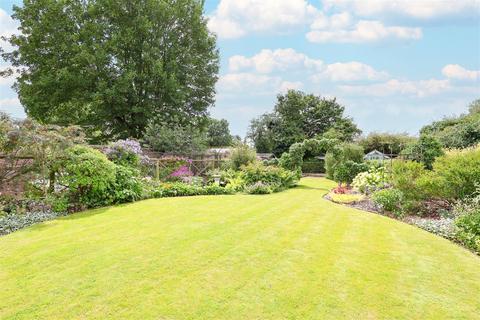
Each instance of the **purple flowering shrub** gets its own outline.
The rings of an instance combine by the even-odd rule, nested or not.
[[[171,181],[181,181],[189,177],[194,176],[190,169],[190,165],[192,162],[192,160],[187,158],[174,156],[169,156],[171,157],[166,157],[162,158],[159,176],[160,180]]]
[[[181,166],[169,175],[171,177],[182,177],[193,176],[193,174],[187,165],[183,165]]]
[[[105,152],[109,160],[117,164],[130,167],[135,167],[144,166],[149,164],[149,158],[143,154],[143,152],[140,143],[135,140],[127,139],[125,140],[119,140],[109,145]]]

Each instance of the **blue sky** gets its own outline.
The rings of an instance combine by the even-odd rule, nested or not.
[[[221,58],[220,80],[217,85],[217,101],[211,112],[212,116],[229,120],[233,134],[244,135],[252,118],[273,109],[277,94],[293,88],[337,99],[365,133],[375,131],[408,132],[414,134],[425,124],[442,117],[465,112],[469,102],[480,97],[480,0],[474,0],[263,0],[206,0],[205,11],[209,18],[209,28],[217,34]],[[13,79],[2,79],[0,83],[0,108],[16,116],[23,116],[22,109],[13,90],[9,88]],[[2,0],[0,4],[0,34],[12,33],[16,24],[8,18],[12,5],[22,1]]]

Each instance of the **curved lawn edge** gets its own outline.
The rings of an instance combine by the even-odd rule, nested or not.
[[[382,217],[402,223],[410,226],[416,229],[418,229],[429,234],[447,241],[454,245],[471,253],[475,256],[480,258],[480,254],[466,247],[461,243],[450,238],[444,237],[440,235],[434,233],[422,228],[406,219],[398,219],[392,216],[385,215],[377,211],[369,210],[362,209],[354,206],[348,203],[344,203],[335,201],[328,197],[328,192],[323,195],[323,197],[325,200],[334,204],[338,205],[362,212],[363,213],[371,214]]]
[[[480,302],[475,298],[480,289],[480,259],[452,244],[408,225],[332,203],[322,198],[332,183],[323,179],[302,179],[299,187],[267,196],[248,195],[150,199],[126,205],[89,210],[17,232],[0,239],[0,280],[4,290],[0,291],[0,319],[17,319],[125,318],[134,319],[241,319],[250,318],[273,319],[416,319],[440,319],[444,318],[475,319],[480,311]]]

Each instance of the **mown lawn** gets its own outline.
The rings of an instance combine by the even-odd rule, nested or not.
[[[411,226],[383,217],[328,202],[321,197],[333,184],[326,179],[302,179],[299,188],[267,196],[242,195],[155,199],[127,205],[90,211],[46,223],[0,238],[0,319],[480,319],[480,258],[448,241]]]

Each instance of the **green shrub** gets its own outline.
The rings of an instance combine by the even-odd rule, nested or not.
[[[203,187],[204,193],[204,194],[209,195],[220,195],[231,194],[235,192],[232,189],[224,187],[214,184],[210,184]]]
[[[232,169],[227,169],[229,170],[221,171],[220,173],[220,177],[221,185],[225,186],[231,193],[243,191],[243,190],[245,186],[245,182],[240,171],[236,171]]]
[[[480,253],[480,188],[478,194],[474,197],[466,199],[455,206],[454,212],[456,216],[455,222],[456,228],[456,239],[467,247],[479,253]]]
[[[402,204],[404,196],[401,190],[395,189],[385,189],[376,192],[372,195],[372,199],[375,204],[380,207],[382,211],[391,212],[398,216],[402,214]]]
[[[115,164],[108,160],[106,156],[99,151],[86,146],[77,145],[66,150],[66,154],[67,158],[63,161],[62,166],[61,184],[67,187],[68,195],[72,203],[84,207],[95,207],[110,204],[111,200],[109,189],[115,181],[116,172],[116,168]]]
[[[45,204],[46,204],[51,207],[52,211],[54,212],[61,213],[68,212],[69,210],[69,200],[68,196],[64,193],[60,193],[58,194],[52,194],[48,195],[45,199]]]
[[[271,166],[265,166],[260,163],[254,163],[247,166],[242,169],[241,176],[244,181],[246,185],[252,185],[258,182],[261,182],[270,186],[274,192],[291,187],[295,185],[298,181],[298,177],[296,172],[290,171],[282,168]]]
[[[240,144],[233,148],[232,149],[229,162],[229,163],[232,169],[237,170],[239,170],[242,166],[246,166],[256,161],[256,154],[255,150],[249,147],[248,145],[244,144]]]
[[[436,158],[444,154],[441,143],[435,138],[431,136],[427,135],[422,135],[419,140],[407,146],[402,152],[402,153],[410,159],[424,164],[425,168],[432,169],[432,166]]]
[[[273,192],[273,191],[272,187],[268,184],[259,181],[247,186],[245,190],[246,190],[247,193],[252,194],[269,194]]]
[[[386,170],[384,166],[370,166],[369,171],[359,173],[353,180],[352,183],[353,187],[359,191],[364,194],[369,194],[378,190],[385,188],[388,184],[388,175]]]
[[[423,164],[417,162],[411,161],[394,161],[392,165],[392,175],[391,177],[393,186],[402,192],[404,196],[405,200],[415,202],[419,201],[424,200],[427,196],[424,189],[419,186],[418,181],[426,176],[426,171]]]
[[[335,172],[338,166],[343,163],[350,160],[356,163],[362,163],[363,161],[364,153],[362,147],[358,145],[349,143],[346,143],[339,146],[332,148],[326,153],[325,160],[325,167],[328,178],[334,180]]]
[[[344,183],[350,185],[355,177],[360,173],[368,170],[368,165],[364,163],[359,163],[349,160],[338,164],[335,169],[333,180],[341,184]]]
[[[474,194],[476,189],[475,184],[480,182],[480,144],[479,146],[460,150],[455,150],[449,151],[444,155],[436,159],[433,169],[438,180],[437,186],[438,186],[437,192],[439,195],[449,199],[461,199],[469,197]]]
[[[116,173],[115,180],[110,186],[110,191],[113,204],[114,203],[121,203],[137,201],[143,198],[144,190],[139,171],[137,169],[123,166],[117,164],[115,170]]]
[[[158,198],[163,197],[193,196],[202,195],[213,195],[232,194],[233,192],[227,188],[215,184],[211,184],[204,186],[196,184],[189,184],[181,182],[174,182],[172,183],[164,183],[156,185],[151,193],[152,197]]]
[[[180,182],[174,182],[172,183],[168,183],[162,184],[160,188],[161,188],[162,192],[161,193],[162,197],[166,197],[187,196],[202,195],[203,193],[202,189],[201,187]]]

